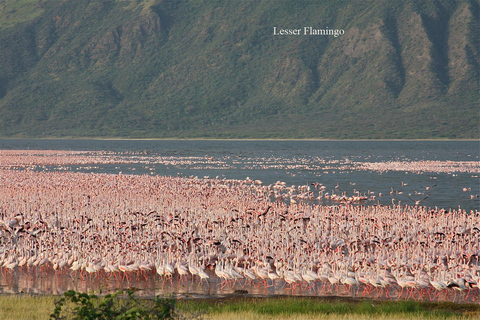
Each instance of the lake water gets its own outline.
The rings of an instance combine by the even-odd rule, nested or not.
[[[373,195],[376,199],[366,204],[382,204],[401,203],[413,205],[415,200],[421,200],[421,205],[446,209],[459,207],[468,211],[480,209],[480,182],[479,177],[480,158],[480,143],[476,141],[273,141],[257,140],[253,141],[199,140],[44,140],[22,139],[0,139],[0,150],[22,149],[39,150],[109,151],[124,162],[120,164],[102,164],[75,166],[47,167],[41,170],[68,170],[119,174],[154,174],[170,176],[191,176],[232,179],[260,179],[264,185],[282,181],[289,185],[310,185],[317,182],[325,186],[325,192],[352,195],[356,192],[362,195]],[[437,164],[441,167],[450,166],[446,169],[416,169],[425,162]],[[406,168],[392,170],[398,163],[407,164]],[[470,165],[469,170],[461,169],[466,164]],[[427,192],[425,187],[435,186]],[[377,168],[385,165],[388,170]]]
[[[161,278],[152,271],[145,274],[132,274],[127,278],[119,274],[117,278],[102,276],[98,277],[69,271],[54,272],[50,270],[34,268],[32,271],[22,268],[15,272],[7,271],[0,278],[0,294],[22,294],[39,295],[46,294],[61,295],[68,290],[74,290],[78,292],[101,292],[105,294],[127,289],[134,290],[136,296],[149,297],[164,295],[172,296],[179,299],[216,299],[224,297],[260,297],[283,296],[321,296],[355,298],[362,298],[369,297],[373,299],[390,300],[413,299],[427,301],[451,301],[465,303],[480,303],[480,291],[476,289],[460,292],[453,290],[445,290],[439,293],[422,291],[415,291],[411,293],[407,291],[401,291],[395,286],[365,294],[365,286],[357,286],[350,288],[345,285],[332,286],[328,283],[316,282],[313,286],[299,285],[293,287],[278,279],[274,284],[270,279],[265,283],[260,280],[249,282],[243,279],[233,283],[222,284],[212,271],[207,271],[211,277],[208,281],[200,282],[197,277],[193,281],[190,277],[181,281],[176,276],[172,280]]]

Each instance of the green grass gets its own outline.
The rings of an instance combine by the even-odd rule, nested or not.
[[[3,28],[10,28],[15,26],[16,24],[29,21],[34,19],[41,15],[44,11],[38,4],[39,0],[17,0],[13,1],[0,1],[0,30]]]
[[[306,317],[314,315],[330,316],[343,316],[348,317],[352,316],[391,317],[407,317],[433,319],[455,319],[465,317],[478,317],[480,314],[480,306],[474,305],[464,305],[452,303],[430,303],[407,301],[394,302],[386,301],[348,301],[344,300],[334,301],[327,301],[320,298],[281,298],[279,299],[253,299],[233,301],[221,301],[210,304],[203,302],[187,302],[187,305],[197,304],[197,309],[202,310],[212,315],[248,313],[256,314],[264,316],[278,316],[295,318],[297,316],[301,315]]]
[[[20,295],[0,295],[0,320],[44,320],[48,319],[54,308],[54,304],[56,297],[52,296],[42,296]]]
[[[285,297],[283,298],[239,298],[199,300],[178,300],[177,305],[181,315],[203,315],[203,319],[354,319],[453,319],[477,319],[480,315],[480,306],[472,304],[459,304],[446,302],[434,303],[407,301],[394,302],[390,301],[372,301],[323,299],[319,297],[308,298],[304,297]],[[33,320],[48,319],[55,307],[55,302],[60,298],[54,296],[0,295],[0,320]]]

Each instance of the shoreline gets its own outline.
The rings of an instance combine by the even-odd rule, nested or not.
[[[263,294],[256,294],[237,292],[213,294],[185,293],[181,293],[174,295],[176,293],[141,296],[135,296],[136,292],[142,291],[144,289],[129,288],[119,289],[103,292],[98,292],[90,289],[89,294],[94,294],[100,297],[117,292],[120,290],[126,292],[130,290],[134,292],[135,297],[142,300],[151,300],[158,296],[168,298],[172,298],[178,301],[184,301],[205,302],[214,304],[220,302],[250,301],[279,300],[308,300],[316,302],[343,302],[354,303],[371,302],[389,304],[410,302],[414,303],[430,305],[445,305],[468,306],[478,306],[480,312],[480,302],[462,301],[448,301],[442,300],[436,301],[420,300],[420,301],[412,299],[406,300],[389,300],[381,298],[377,298],[362,296],[354,296],[354,297],[335,295],[309,295],[301,294],[297,295],[281,294],[273,294],[269,295]],[[61,297],[65,294],[45,293],[29,293],[22,292],[18,293],[0,293],[0,299],[3,297],[51,297],[56,298]],[[234,290],[238,292],[243,290]]]
[[[305,141],[326,142],[333,141],[331,142],[350,141],[354,142],[357,141],[370,141],[374,142],[377,141],[398,141],[402,142],[417,141],[480,141],[480,139],[453,139],[439,138],[411,139],[337,139],[307,138],[303,139],[289,138],[219,138],[131,138],[109,137],[45,137],[41,138],[23,137],[0,137],[0,140],[79,140],[90,141],[88,140],[97,141]]]

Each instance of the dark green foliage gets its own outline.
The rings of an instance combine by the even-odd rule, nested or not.
[[[478,104],[479,100],[479,5],[477,0],[379,1],[288,1],[266,0],[224,1],[177,0],[123,1],[84,0],[72,1],[50,0],[18,0],[0,6],[0,137],[92,137],[169,138],[173,137],[238,138],[479,138]],[[344,36],[273,36],[273,28],[310,28],[345,29]]]
[[[128,290],[124,296],[123,291],[101,297],[94,294],[79,293],[72,290],[65,292],[63,297],[56,301],[56,306],[50,317],[51,320],[69,319],[88,320],[92,319],[105,320],[111,319],[122,320],[130,320],[179,319],[184,319],[177,309],[175,299],[157,297],[153,300],[140,300],[134,297],[133,291]]]

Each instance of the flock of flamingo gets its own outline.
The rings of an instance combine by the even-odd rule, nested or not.
[[[0,151],[0,268],[3,275],[21,270],[54,271],[100,278],[141,276],[169,278],[179,277],[181,281],[196,281],[208,286],[230,287],[236,284],[244,285],[284,286],[290,290],[334,290],[340,286],[367,295],[394,295],[400,298],[422,298],[439,299],[454,291],[463,293],[462,300],[480,301],[480,212],[422,207],[420,201],[412,205],[362,205],[364,198],[358,195],[329,205],[308,200],[328,197],[321,182],[300,186],[289,186],[281,182],[265,186],[260,180],[240,180],[112,174],[33,170],[31,165],[45,165],[50,151],[18,151]],[[87,164],[80,154],[56,152],[56,165]],[[97,160],[105,161],[107,154]]]

